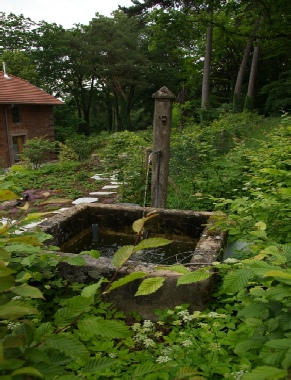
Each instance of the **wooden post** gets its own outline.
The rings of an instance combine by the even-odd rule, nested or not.
[[[152,173],[151,196],[151,206],[158,208],[166,208],[169,167],[170,147],[170,135],[172,120],[172,104],[175,97],[169,90],[167,87],[162,87],[152,96],[155,100],[155,106],[153,128],[153,141],[152,164]]]

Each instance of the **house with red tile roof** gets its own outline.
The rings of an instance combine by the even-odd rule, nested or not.
[[[22,152],[22,147],[25,141],[32,138],[45,136],[52,141],[54,140],[54,126],[53,107],[64,103],[37,87],[27,81],[12,75],[8,75],[4,72],[0,70],[0,167],[8,167],[20,160],[19,156]]]

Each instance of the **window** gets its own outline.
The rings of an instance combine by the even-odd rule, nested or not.
[[[12,119],[13,123],[17,123],[21,121],[20,112],[20,107],[18,106],[13,106],[12,111]]]

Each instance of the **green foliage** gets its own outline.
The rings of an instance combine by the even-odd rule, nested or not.
[[[78,156],[73,149],[73,148],[59,142],[58,144],[59,146],[59,151],[58,158],[60,162],[73,162],[78,161]]]
[[[105,171],[116,171],[118,180],[121,182],[120,193],[120,199],[122,202],[143,204],[146,177],[145,152],[145,148],[151,144],[151,139],[148,132],[144,134],[125,131],[107,136],[105,148],[101,149],[100,153]]]
[[[27,160],[30,162],[34,169],[39,169],[42,163],[49,159],[50,153],[54,151],[55,146],[54,142],[50,141],[45,137],[37,137],[39,138],[34,138],[26,141],[23,147],[23,151],[21,155],[21,159]]]
[[[224,163],[231,159],[243,163],[240,171],[244,188],[233,192],[232,198],[211,200],[226,213],[217,215],[215,228],[224,228],[229,231],[230,239],[240,239],[249,243],[247,254],[241,253],[242,259],[228,258],[222,263],[216,262],[209,266],[193,272],[180,264],[161,269],[174,271],[178,278],[178,286],[219,276],[222,280],[217,285],[209,310],[189,312],[188,305],[177,306],[174,310],[157,310],[158,321],[130,321],[127,325],[120,320],[121,314],[102,301],[101,287],[104,279],[88,285],[72,283],[57,277],[57,265],[62,259],[42,246],[47,237],[38,232],[15,234],[21,225],[30,221],[32,216],[26,215],[19,221],[0,223],[0,291],[1,295],[0,316],[0,367],[1,375],[18,380],[30,378],[61,379],[106,379],[119,380],[144,378],[148,380],[201,379],[274,379],[287,378],[291,368],[290,349],[290,309],[291,261],[289,215],[290,119],[285,116],[282,121],[282,126],[265,141],[259,142],[255,149],[250,149],[239,143],[227,153]],[[143,278],[147,275],[142,272],[137,272],[106,284],[104,294],[132,281],[142,281],[136,295],[142,297],[152,293],[162,287],[166,277]],[[162,239],[137,240],[135,245],[124,247],[115,253],[116,274],[132,255],[141,250],[169,243]],[[15,180],[21,184],[21,179],[30,172],[23,170],[0,178],[0,200],[17,199]],[[77,166],[74,162],[54,166],[46,165],[39,169],[39,174],[52,174],[59,179],[62,173],[73,176]],[[218,147],[210,131],[205,131],[204,137],[207,144],[201,147],[199,159],[201,171],[211,161],[207,153],[208,147]],[[139,237],[147,221],[156,214],[150,214],[133,223],[133,230]],[[82,265],[83,257],[79,257],[70,264]],[[191,138],[184,143],[190,151]],[[210,153],[217,159],[217,148]],[[56,176],[54,169],[63,169]],[[237,178],[232,185],[240,183]]]
[[[34,170],[24,169],[20,171],[16,171],[12,167],[12,175],[17,183],[18,185],[18,191],[21,192],[21,189],[27,189],[58,190],[59,197],[74,199],[84,194],[80,191],[83,190],[86,194],[90,188],[90,177],[94,174],[96,174],[94,167],[86,163],[81,163],[74,161],[63,161],[65,162],[49,163],[44,165],[39,168],[36,176]]]
[[[67,152],[74,152],[74,156],[76,156],[78,161],[83,161],[89,158],[92,153],[97,151],[100,147],[101,143],[100,142],[100,138],[96,136],[85,137],[85,136],[74,133],[73,135],[67,136],[65,144],[66,146]]]
[[[274,241],[281,242],[290,242],[290,194],[289,189],[291,184],[290,179],[290,117],[284,115],[281,126],[274,132],[270,136],[268,141],[262,141],[256,150],[249,150],[245,151],[246,164],[245,168],[246,180],[243,185],[244,196],[233,199],[217,199],[216,204],[217,209],[227,210],[228,216],[221,224],[220,228],[226,228],[233,241],[238,239],[250,241],[254,244],[258,245],[260,241],[264,242],[267,238]],[[265,224],[266,228],[262,228]]]

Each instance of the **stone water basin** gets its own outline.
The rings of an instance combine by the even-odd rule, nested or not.
[[[156,211],[158,216],[149,220],[145,225],[150,231],[151,237],[161,236],[179,242],[193,243],[193,251],[186,260],[180,261],[193,271],[219,260],[223,247],[225,238],[224,233],[210,229],[215,213],[186,210],[144,208],[138,206],[111,204],[83,204],[72,207],[64,212],[46,220],[39,225],[43,231],[52,235],[52,239],[47,243],[62,247],[66,247],[70,241],[82,236],[93,224],[97,224],[100,229],[98,233],[102,235],[103,231],[129,236],[133,236],[132,226],[133,222],[145,216],[150,212]],[[154,293],[146,296],[134,296],[139,285],[142,280],[136,280],[120,288],[113,290],[105,296],[108,301],[113,303],[116,308],[123,311],[128,317],[134,311],[140,314],[143,318],[156,320],[154,309],[172,308],[181,304],[189,304],[191,311],[205,309],[211,301],[211,296],[215,280],[215,276],[203,281],[191,284],[176,286],[178,276],[176,272],[161,270],[157,270],[158,264],[144,260],[142,255],[127,262],[120,272],[119,277],[137,271],[147,272],[147,277],[161,276],[166,278],[163,286]],[[86,263],[83,267],[73,266],[62,262],[59,266],[59,272],[61,276],[71,281],[77,281],[86,283],[96,281],[102,276],[108,279],[112,277],[115,271],[111,258],[102,256],[98,260],[88,256],[84,256]],[[79,254],[67,252],[66,256]]]

